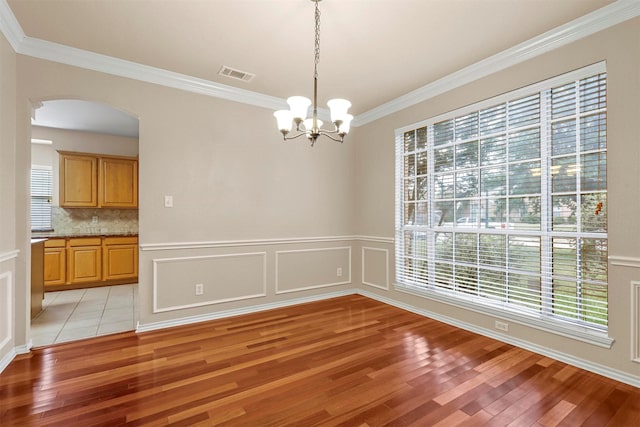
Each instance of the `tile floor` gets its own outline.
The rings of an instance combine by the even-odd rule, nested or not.
[[[37,347],[126,331],[135,329],[138,316],[137,307],[137,284],[51,292],[46,292],[43,302],[43,311],[36,316],[31,322],[32,347]]]

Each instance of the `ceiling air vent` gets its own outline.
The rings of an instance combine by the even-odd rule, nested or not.
[[[250,73],[239,70],[226,66],[222,66],[218,74],[231,78],[247,82],[251,81],[255,76],[255,74]]]

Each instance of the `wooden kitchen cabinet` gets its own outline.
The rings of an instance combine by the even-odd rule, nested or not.
[[[123,158],[101,157],[99,162],[100,166],[99,183],[99,206],[106,208],[137,208],[138,204],[138,163],[137,159]]]
[[[46,241],[44,245],[44,285],[46,289],[52,286],[66,285],[66,240],[63,238],[54,238]]]
[[[59,151],[60,157],[60,206],[70,208],[92,207],[101,208],[138,208],[138,159],[129,157],[106,156],[91,154]]]
[[[61,152],[59,172],[60,204],[61,207],[98,207],[98,157],[72,153],[65,153]]]
[[[101,238],[69,238],[67,246],[68,255],[67,262],[68,284],[74,284],[101,281],[102,277],[102,256]]]
[[[89,287],[136,283],[138,279],[138,236],[106,236],[84,237],[51,238],[45,242],[44,267],[44,278],[45,290],[49,291],[84,288]]]
[[[132,279],[137,280],[138,272],[138,241],[137,237],[105,237],[103,240],[103,266],[104,272],[103,279],[107,280]]]

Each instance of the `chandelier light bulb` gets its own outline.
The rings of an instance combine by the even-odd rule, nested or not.
[[[342,122],[339,127],[337,132],[341,135],[345,135],[349,133],[350,129],[350,124],[353,118],[354,117],[350,114],[346,114],[342,120]]]
[[[290,132],[292,127],[292,121],[293,117],[291,111],[287,110],[279,110],[273,113],[275,118],[276,116],[278,128],[282,133],[286,134]]]
[[[287,99],[287,102],[290,107],[291,112],[293,119],[304,120],[307,116],[308,109],[311,104],[311,100],[305,97],[301,96],[292,96]]]
[[[335,123],[337,121],[343,121],[347,114],[347,110],[351,107],[351,102],[345,99],[330,99],[327,104],[330,110],[331,117],[331,121]]]
[[[307,132],[311,132],[313,129],[313,118],[309,118],[303,121],[303,123],[304,127]],[[322,127],[323,123],[321,120],[317,119],[317,128],[319,129]]]

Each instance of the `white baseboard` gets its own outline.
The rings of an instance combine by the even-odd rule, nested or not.
[[[373,293],[363,290],[358,290],[359,294],[378,301],[457,327],[466,330],[504,342],[554,359],[585,370],[640,388],[640,376],[633,376],[628,373],[595,363],[544,347],[519,339],[497,333],[492,330],[484,328],[420,308],[407,304]]]
[[[13,349],[3,357],[0,360],[0,373],[2,373],[7,366],[11,363],[17,354],[15,349]]]
[[[635,376],[628,373],[595,363],[544,347],[539,346],[523,340],[499,334],[489,329],[483,328],[404,303],[361,289],[349,289],[343,291],[328,293],[306,297],[236,309],[207,314],[145,324],[137,324],[136,333],[140,333],[223,318],[258,312],[273,309],[349,295],[358,294],[444,323],[510,344],[603,376],[635,387],[640,388],[640,376]],[[0,360],[0,373],[9,365],[16,355],[30,352],[30,345],[16,347]]]
[[[235,309],[227,310],[195,316],[181,318],[144,324],[138,324],[136,328],[136,333],[146,332],[161,329],[185,325],[224,318],[253,313],[295,305],[323,300],[331,298],[354,294],[358,294],[356,289],[349,289],[347,290],[321,294],[308,297],[304,297],[273,303],[263,304]]]
[[[0,359],[0,373],[2,373],[7,366],[12,362],[17,355],[29,353],[31,346],[25,345],[23,346],[19,346],[12,349],[5,356]]]

